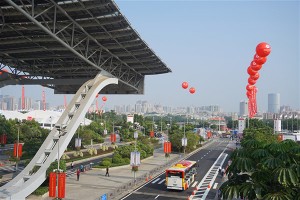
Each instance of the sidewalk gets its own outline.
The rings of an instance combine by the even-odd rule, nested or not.
[[[109,171],[110,177],[105,177],[106,169],[100,169],[94,168],[91,170],[84,172],[80,173],[80,179],[78,182],[76,175],[67,178],[66,183],[66,195],[65,200],[74,200],[78,199],[93,200],[99,199],[102,195],[106,194],[109,200],[114,199],[118,199],[122,197],[122,193],[127,193],[137,187],[143,183],[145,183],[147,178],[153,177],[158,174],[162,171],[168,166],[179,159],[179,154],[171,154],[169,158],[166,160],[162,147],[154,152],[154,154],[152,157],[142,160],[138,171],[136,174],[136,185],[134,182],[134,174],[131,170],[131,166],[127,165],[118,167],[110,168]],[[32,200],[36,200],[40,199],[49,200],[54,199],[47,197],[48,193],[43,197],[39,197],[31,195],[25,199]]]
[[[167,160],[162,148],[155,150],[153,156],[146,159],[142,160],[138,171],[136,174],[136,181],[134,181],[134,172],[131,171],[131,166],[128,165],[124,166],[110,168],[109,171],[110,177],[105,177],[106,169],[100,169],[94,168],[91,170],[84,172],[80,173],[80,179],[78,182],[76,174],[66,179],[66,195],[65,200],[82,200],[80,199],[89,200],[99,200],[101,196],[106,194],[108,200],[114,200],[119,199],[125,195],[148,181],[153,178],[157,175],[162,172],[168,167],[172,165],[180,159],[184,159],[178,154],[171,154]],[[48,198],[48,192],[42,197],[31,195],[25,199],[29,200],[50,200],[54,198]],[[203,148],[200,148],[189,154],[191,154]],[[206,146],[207,142],[202,146]]]

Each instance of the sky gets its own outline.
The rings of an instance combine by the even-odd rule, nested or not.
[[[172,73],[157,75],[146,76],[145,81],[144,95],[107,95],[106,106],[134,104],[139,100],[146,100],[151,103],[174,107],[181,106],[195,106],[218,105],[226,112],[239,112],[239,102],[246,99],[246,88],[248,78],[247,69],[253,59],[256,46],[261,42],[267,42],[271,47],[271,53],[260,71],[260,77],[256,84],[258,89],[257,98],[258,111],[267,112],[268,93],[280,93],[281,105],[288,105],[295,109],[300,109],[300,1],[196,1],[173,1],[115,0],[116,4],[135,30],[150,47],[172,71]],[[46,94],[47,102],[53,105],[63,105],[63,95],[54,95],[53,90],[47,89]],[[41,99],[42,91],[41,86],[26,86],[26,96],[30,96],[35,99]],[[20,97],[22,88],[18,86],[8,86],[1,89],[2,94],[8,94]],[[190,87],[196,87],[196,93],[191,94],[180,86],[184,81],[188,82]],[[70,94],[67,101],[71,100]]]

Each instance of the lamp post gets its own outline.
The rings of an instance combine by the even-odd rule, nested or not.
[[[184,137],[182,139],[182,145],[184,148],[184,152],[183,152],[185,156],[185,149],[187,145],[187,139],[185,133],[185,121],[184,123]]]
[[[162,132],[162,115],[161,117],[161,134]]]
[[[135,161],[134,166],[135,166],[139,163],[136,163],[136,158],[137,154],[136,156],[137,152],[137,144],[138,132],[136,131],[134,132],[135,146]],[[136,171],[134,171],[134,185],[136,182]]]
[[[60,172],[60,159],[59,152],[60,148],[59,147],[59,143],[60,137],[65,135],[66,133],[66,125],[60,124],[61,125],[56,125],[56,128],[59,133],[58,136],[57,144],[58,148],[58,160],[57,158],[58,163],[57,166],[58,168],[56,172],[57,177],[56,178],[57,190],[56,197],[57,195],[56,200],[58,197],[58,175]]]
[[[19,140],[20,128],[20,124],[18,124],[18,130],[17,139],[16,154],[16,173],[18,170],[18,161],[19,147]]]

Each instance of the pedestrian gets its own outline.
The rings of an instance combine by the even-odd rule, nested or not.
[[[74,165],[73,164],[73,160],[71,163],[71,169],[73,172]]]
[[[109,167],[107,165],[106,170],[106,174],[104,175],[109,177]]]
[[[80,165],[80,171],[83,172],[84,172],[84,168],[83,165]]]
[[[80,173],[80,169],[78,167],[76,174],[77,172],[77,181],[79,181]]]
[[[225,173],[225,169],[223,167],[221,170],[221,176],[223,177]]]
[[[217,193],[218,197],[218,200],[220,200],[222,195],[221,190],[219,188]]]

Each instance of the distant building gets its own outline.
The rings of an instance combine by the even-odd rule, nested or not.
[[[248,102],[246,101],[241,101],[240,104],[239,116],[241,117],[246,116],[248,116]]]
[[[279,113],[280,111],[280,94],[278,93],[272,93],[268,94],[268,112],[271,113]]]

